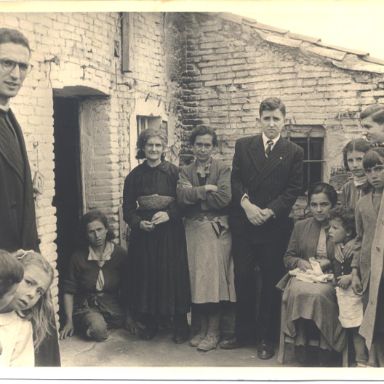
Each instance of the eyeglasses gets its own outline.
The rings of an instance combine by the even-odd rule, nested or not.
[[[0,67],[3,72],[10,73],[11,73],[17,65],[19,68],[20,73],[23,75],[30,73],[33,67],[31,64],[21,62],[17,62],[9,59],[0,59]]]

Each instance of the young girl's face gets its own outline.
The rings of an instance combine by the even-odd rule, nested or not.
[[[364,152],[354,150],[352,151],[347,152],[347,161],[349,170],[356,176],[364,176],[363,162]]]
[[[332,239],[335,244],[342,243],[344,243],[347,238],[348,234],[344,227],[343,228],[343,224],[341,220],[337,218],[330,220],[330,228],[328,234],[328,236]]]
[[[365,174],[366,172],[368,182],[376,189],[381,191],[384,187],[384,158],[380,156],[382,164],[377,164],[370,168],[365,169]]]
[[[315,219],[316,220],[321,223],[326,221],[329,217],[329,211],[331,210],[332,206],[332,205],[328,197],[325,193],[321,192],[322,193],[317,193],[312,195],[310,201],[310,210],[312,214]]]
[[[51,281],[49,274],[40,267],[35,265],[26,265],[24,272],[24,277],[17,289],[12,305],[14,310],[26,310],[31,308],[35,305],[48,289],[50,285]]]

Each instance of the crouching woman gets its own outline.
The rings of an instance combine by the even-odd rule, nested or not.
[[[111,242],[113,235],[109,228],[106,216],[98,210],[94,210],[85,214],[81,220],[81,234],[83,243],[71,258],[66,278],[63,282],[64,300],[64,309],[66,317],[66,322],[60,333],[60,338],[64,339],[68,336],[72,336],[75,330],[87,338],[98,341],[106,340],[108,336],[108,328],[118,328],[122,326],[124,321],[124,313],[120,302],[121,276],[122,266],[125,261],[126,253],[122,248]]]

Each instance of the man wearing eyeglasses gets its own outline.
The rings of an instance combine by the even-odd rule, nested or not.
[[[30,50],[28,40],[18,31],[0,27],[0,180],[0,248],[10,251],[14,251],[21,248],[38,250],[38,238],[37,234],[31,175],[22,131],[14,115],[8,106],[11,98],[17,95],[29,70]]]
[[[22,131],[14,115],[9,107],[10,99],[17,95],[31,67],[30,62],[30,49],[29,42],[23,34],[16,30],[5,28],[0,28],[0,248],[12,252],[18,249],[28,249],[39,250],[39,245],[36,222],[32,180],[25,144]],[[35,355],[35,366],[60,366],[60,357],[56,330],[54,329],[43,341]]]

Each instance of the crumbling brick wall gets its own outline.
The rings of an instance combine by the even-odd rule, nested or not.
[[[325,57],[298,49],[297,40],[290,40],[293,46],[287,46],[277,37],[265,39],[262,31],[257,29],[257,23],[253,24],[226,19],[214,14],[191,14],[182,16],[188,18],[183,32],[185,40],[185,57],[186,63],[183,76],[182,113],[180,124],[183,135],[183,144],[182,162],[188,162],[191,158],[191,153],[186,141],[192,128],[201,124],[207,124],[216,129],[221,141],[219,157],[229,164],[233,155],[234,143],[239,137],[257,134],[260,129],[257,122],[259,102],[270,96],[280,97],[286,105],[288,122],[294,126],[319,125],[325,128],[324,153],[324,180],[328,180],[332,169],[341,166],[341,149],[348,140],[361,134],[358,119],[359,112],[365,105],[384,100],[384,80],[381,74],[340,69],[331,62],[345,56],[345,52],[324,48]]]
[[[77,97],[80,107],[80,135],[87,145],[84,149],[82,165],[84,184],[85,209],[100,208],[107,213],[115,233],[119,234],[119,208],[121,204],[124,179],[130,169],[130,130],[133,129],[131,115],[138,100],[167,104],[166,61],[164,34],[164,15],[160,13],[131,13],[132,33],[131,39],[133,58],[131,72],[121,73],[121,23],[122,13],[99,13],[0,13],[0,25],[17,29],[28,37],[32,50],[31,62],[34,66],[18,96],[12,100],[12,107],[23,129],[32,170],[41,172],[44,178],[44,189],[36,198],[37,221],[42,253],[56,266],[56,208],[51,204],[55,193],[53,96]],[[53,296],[57,298],[57,271],[52,289]]]

